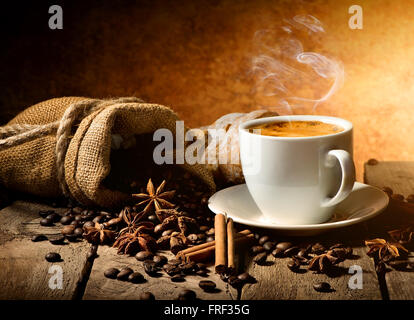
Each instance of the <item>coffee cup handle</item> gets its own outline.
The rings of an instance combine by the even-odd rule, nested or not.
[[[322,207],[328,207],[336,205],[345,199],[349,195],[352,190],[355,180],[355,167],[351,155],[347,151],[343,150],[330,150],[327,155],[327,166],[333,166],[333,160],[336,158],[339,162],[341,169],[342,175],[342,179],[341,184],[338,191],[334,197],[327,199],[323,200]]]

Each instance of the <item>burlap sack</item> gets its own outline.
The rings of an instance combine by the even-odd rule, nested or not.
[[[115,190],[109,190],[101,183],[110,171],[111,135],[116,134],[128,136],[154,132],[159,128],[169,129],[175,135],[177,116],[171,109],[161,105],[145,103],[135,98],[122,98],[111,100],[101,100],[76,97],[64,97],[45,101],[28,108],[9,122],[7,126],[0,129],[0,182],[9,188],[45,197],[55,197],[64,194],[73,198],[84,205],[96,205],[104,207],[113,207],[122,203],[129,196]],[[183,166],[198,177],[213,191],[215,187],[213,176],[206,166],[197,164]]]

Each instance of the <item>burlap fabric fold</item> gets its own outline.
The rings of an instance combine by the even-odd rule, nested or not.
[[[25,192],[44,197],[55,197],[63,194],[72,198],[85,205],[112,207],[119,205],[129,196],[118,191],[107,189],[102,182],[110,172],[111,135],[116,134],[128,136],[150,133],[160,128],[170,129],[175,137],[177,116],[170,108],[155,104],[146,103],[136,98],[125,98],[102,100],[77,97],[65,97],[48,100],[35,105],[20,113],[5,126],[0,128],[0,182],[10,189]],[[211,191],[215,191],[215,183],[211,172],[205,165],[182,165],[207,185]]]

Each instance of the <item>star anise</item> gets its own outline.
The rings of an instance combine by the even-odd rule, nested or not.
[[[384,262],[390,261],[400,256],[401,251],[408,252],[408,250],[399,243],[396,242],[392,243],[380,238],[374,239],[365,241],[365,245],[369,247],[369,252],[368,250],[367,255],[371,256],[375,256],[376,254],[380,261],[386,261]]]
[[[160,217],[160,221],[162,221],[159,231],[163,231],[171,229],[179,230],[181,234],[187,235],[191,231],[197,229],[197,221],[193,218],[184,215],[184,213],[179,211],[175,209],[169,209],[165,210],[157,210],[158,214]]]
[[[326,253],[321,254],[314,257],[309,263],[308,269],[311,270],[316,271],[320,273],[327,273],[331,270],[332,266],[340,262],[342,260],[341,259],[333,255],[333,253],[331,250]]]
[[[132,198],[144,199],[136,205],[138,206],[146,204],[145,208],[143,209],[142,214],[145,215],[149,213],[153,206],[155,211],[165,208],[173,208],[175,205],[168,201],[174,196],[176,190],[162,192],[165,186],[166,182],[164,179],[160,186],[155,190],[154,186],[151,179],[149,179],[146,189],[147,193],[132,194]]]
[[[114,241],[113,247],[118,248],[118,254],[122,254],[120,253],[132,255],[136,253],[141,250],[154,252],[156,248],[156,242],[149,234],[145,233],[153,229],[153,224],[150,222],[141,222],[136,227],[135,231],[131,232],[127,232],[119,236],[115,242]]]
[[[85,234],[84,232],[83,237],[89,242],[95,244],[100,244],[111,243],[115,237],[115,233],[113,231],[106,229],[104,229],[104,226],[96,222],[94,226],[92,227],[86,227]]]
[[[129,206],[126,206],[121,212],[120,216],[122,220],[126,225],[126,227],[125,227],[119,231],[119,235],[121,235],[127,232],[129,233],[133,233],[136,229],[138,224],[143,218],[143,214],[141,213],[134,213]]]

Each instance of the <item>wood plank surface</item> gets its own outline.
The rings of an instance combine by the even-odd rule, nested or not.
[[[159,300],[173,300],[177,298],[181,289],[190,289],[196,292],[198,298],[205,300],[215,299],[222,300],[236,299],[237,293],[219,278],[214,272],[212,267],[209,268],[210,272],[208,277],[193,276],[191,275],[185,277],[185,282],[177,283],[171,281],[169,276],[162,272],[160,273],[160,277],[151,277],[145,273],[142,262],[138,261],[133,257],[126,255],[117,255],[116,249],[105,246],[100,246],[98,250],[98,256],[94,261],[93,267],[86,287],[83,299],[107,299],[111,300],[115,299],[130,300],[140,298],[141,293],[148,291],[154,294],[155,298]],[[145,276],[146,282],[139,284],[133,284],[126,282],[106,278],[104,275],[105,270],[112,267],[120,269],[123,267],[129,267]],[[218,290],[213,293],[207,293],[200,289],[198,285],[200,280],[211,280],[216,283]],[[175,258],[171,252],[160,252],[160,254],[165,256],[169,259]]]
[[[379,162],[375,165],[371,165],[365,164],[365,172],[364,176],[365,182],[374,186],[381,188],[387,186],[392,188],[394,192],[407,196],[414,193],[414,162]],[[410,300],[414,299],[414,272],[406,272],[393,270],[385,274],[385,279],[387,294],[390,299],[406,300]],[[383,214],[382,227],[378,232],[386,236],[387,227],[393,225],[396,219],[405,219],[413,221],[414,216],[410,217],[408,213],[405,213],[398,209],[398,205],[391,203],[389,209]],[[414,255],[411,251],[409,260],[414,262]]]
[[[40,218],[38,214],[38,210],[50,210],[54,208],[41,204],[17,201],[0,211],[0,263],[1,267],[0,276],[0,299],[72,299],[79,295],[79,288],[88,270],[87,256],[90,246],[87,242],[68,243],[64,245],[53,245],[48,241],[32,242],[31,237],[37,234],[54,235],[60,233],[60,227],[56,226],[50,227],[43,227],[39,225]],[[52,263],[45,261],[45,255],[49,252],[58,252],[62,258],[61,262]],[[53,279],[60,271],[59,266],[63,272],[61,289]],[[58,213],[63,211],[64,209],[53,209]],[[54,269],[57,265],[58,271]]]

